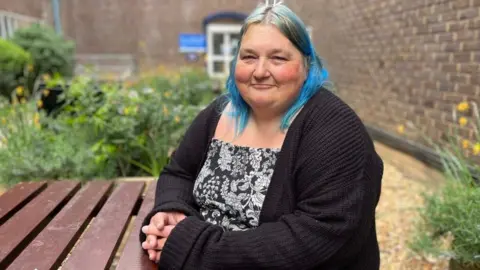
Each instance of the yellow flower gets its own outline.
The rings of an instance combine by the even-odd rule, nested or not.
[[[24,92],[24,87],[22,86],[18,86],[16,89],[16,91],[17,95],[22,96]]]
[[[177,124],[178,123],[180,122],[180,118],[177,116],[175,116],[174,120]]]
[[[468,110],[469,110],[469,103],[467,102],[462,102],[457,105],[457,110],[460,112],[464,112]]]
[[[123,113],[124,115],[128,115],[130,111],[128,107],[127,107],[123,109]]]
[[[475,155],[479,155],[480,153],[480,142],[477,142],[473,147],[473,154]]]
[[[177,83],[180,79],[180,75],[178,74],[174,74],[172,78],[172,82],[175,83]]]
[[[397,132],[401,134],[403,134],[405,131],[405,126],[402,124],[397,127]]]
[[[460,117],[459,122],[460,126],[462,126],[462,127],[467,125],[468,121],[467,118],[463,117]]]
[[[2,117],[1,122],[2,124],[6,124],[7,122],[6,118],[4,117]]]
[[[25,104],[26,103],[26,99],[25,98],[21,98],[20,102],[21,104]]]
[[[471,143],[467,140],[465,139],[463,140],[462,141],[462,145],[463,149],[465,149],[469,148],[470,144]]]
[[[163,113],[166,115],[170,114],[169,113],[168,109],[164,104],[163,107]]]
[[[164,96],[167,98],[171,97],[172,93],[169,91],[168,91],[164,93]]]
[[[49,74],[44,74],[42,77],[42,79],[46,82],[48,82],[51,78]]]
[[[43,101],[42,100],[38,100],[37,102],[37,106],[38,108],[42,108],[43,106]]]
[[[46,97],[49,95],[50,91],[49,89],[45,89],[44,91],[43,89],[43,95]]]
[[[1,142],[2,140],[2,143],[7,144],[7,139],[6,138],[2,138]]]
[[[34,120],[33,118],[34,124],[36,127],[40,127],[40,117],[39,113],[35,113],[34,116]]]
[[[133,84],[133,83],[129,81],[125,81],[123,85],[124,88],[130,88]]]

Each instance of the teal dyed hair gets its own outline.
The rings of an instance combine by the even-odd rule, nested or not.
[[[302,107],[328,80],[328,74],[316,52],[305,25],[299,17],[290,9],[282,4],[275,4],[273,5],[264,5],[257,8],[246,18],[241,30],[239,44],[240,45],[244,35],[251,25],[260,24],[270,24],[276,26],[303,55],[305,67],[307,71],[307,77],[297,98],[284,115],[282,119],[280,128],[284,130],[288,128],[294,116]],[[235,69],[239,52],[237,48],[234,59],[231,64],[231,71],[227,79],[226,86],[228,93],[229,101],[232,107],[230,114],[235,118],[236,126],[236,135],[240,134],[246,126],[250,115],[250,107],[241,96],[235,81]]]

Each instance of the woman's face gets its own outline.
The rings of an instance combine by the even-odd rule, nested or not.
[[[242,40],[235,70],[235,81],[242,97],[250,106],[254,110],[276,113],[282,113],[287,110],[297,97],[306,78],[306,72],[302,55],[286,37],[273,25],[256,24],[249,27]]]

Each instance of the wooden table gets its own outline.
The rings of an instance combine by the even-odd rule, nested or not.
[[[142,221],[153,205],[156,181],[146,181],[117,182],[111,181],[92,181],[85,184],[74,181],[56,181],[54,182],[43,182],[21,183],[13,187],[0,196],[0,269],[28,270],[61,269],[126,269],[130,270],[141,269],[157,269],[156,265],[147,258],[140,245],[139,234]]]

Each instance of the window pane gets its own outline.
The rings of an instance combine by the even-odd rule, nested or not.
[[[225,68],[224,61],[215,61],[213,64],[213,72],[216,73],[223,73],[225,72]]]
[[[7,38],[7,34],[5,19],[6,17],[4,15],[0,15],[0,37]]]
[[[3,21],[3,17],[0,16],[0,37],[3,38],[4,38],[4,32],[3,28],[4,30]]]
[[[13,31],[12,18],[8,17],[5,17],[5,20],[7,32],[7,37],[11,37],[13,35]]]
[[[231,48],[230,55],[233,55],[236,51],[239,44],[238,45],[240,38],[240,33],[236,33],[234,34],[230,34]]]
[[[213,54],[216,55],[223,55],[224,39],[224,34],[222,33],[214,33],[213,36]]]

